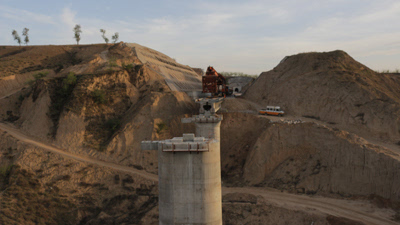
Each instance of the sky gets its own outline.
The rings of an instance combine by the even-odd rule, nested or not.
[[[210,1],[190,0],[123,0],[117,1],[67,0],[61,1],[51,0],[0,0],[0,45],[17,45],[11,34],[14,29],[21,35],[24,28],[29,28],[30,45],[54,45],[75,44],[73,28],[76,24],[80,24],[82,28],[80,44],[104,43],[99,30],[104,29],[109,40],[115,32],[119,33],[120,41],[140,44],[164,53],[182,64],[205,69],[210,65],[220,72],[241,72],[249,74],[256,74],[273,69],[285,56],[308,52],[322,52],[340,49],[346,51],[350,56],[374,70],[391,70],[400,69],[400,0],[272,0],[216,0]]]

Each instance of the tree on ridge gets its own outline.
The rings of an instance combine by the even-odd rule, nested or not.
[[[109,41],[109,39],[105,36],[106,30],[102,29],[101,30],[100,28],[100,32],[102,33],[102,37],[105,41],[107,45]]]
[[[25,44],[27,45],[29,41],[29,38],[28,33],[29,29],[28,28],[24,28],[23,31],[22,35],[25,36],[24,41]]]
[[[80,39],[81,41],[81,35],[82,31],[81,30],[81,26],[78,24],[77,23],[73,30],[74,32],[74,38],[76,39],[77,43],[78,46],[79,44]]]
[[[118,41],[119,37],[119,33],[117,32],[112,36],[113,42],[114,43],[116,43]]]
[[[21,44],[21,39],[16,30],[14,30],[13,29],[12,34],[14,38],[14,40],[16,40],[20,46]]]

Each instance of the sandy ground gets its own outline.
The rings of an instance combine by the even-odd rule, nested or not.
[[[394,213],[392,210],[380,209],[367,202],[356,200],[358,201],[341,200],[322,197],[313,197],[302,195],[295,195],[268,188],[258,188],[254,187],[238,188],[233,188],[223,187],[222,191],[223,194],[234,193],[244,193],[262,196],[266,201],[276,205],[288,208],[312,212],[318,211],[318,212],[362,222],[366,224],[378,225],[383,224],[399,224],[390,220]],[[61,149],[42,142],[37,141],[21,132],[10,125],[2,123],[0,123],[0,129],[3,131],[8,133],[20,141],[42,148],[44,150],[58,154],[71,159],[101,166],[120,171],[132,173],[153,181],[158,182],[158,176],[144,171],[107,162],[93,159],[75,154],[69,153]]]

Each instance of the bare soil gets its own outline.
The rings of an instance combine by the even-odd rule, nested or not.
[[[8,184],[13,183],[23,187],[29,184],[32,189],[22,191],[29,197],[29,191],[35,196],[42,193],[39,189],[41,183],[48,181],[44,187],[63,193],[70,193],[82,202],[75,203],[84,207],[91,212],[85,212],[87,216],[72,219],[81,219],[79,223],[88,224],[95,224],[102,220],[107,224],[111,224],[125,221],[134,224],[154,224],[156,203],[156,190],[157,176],[134,168],[125,167],[115,164],[92,159],[69,153],[42,143],[35,141],[9,126],[1,125],[0,129],[10,134],[3,133],[4,147],[9,144],[14,145],[13,137],[31,145],[29,146],[8,147],[9,154],[13,152],[13,157],[7,157],[14,160],[14,157],[29,158],[26,164],[16,166],[12,165],[4,178],[6,189],[1,192],[12,196],[13,186]],[[309,224],[313,222],[317,224],[333,224],[340,222],[362,224],[361,220],[367,224],[397,224],[387,219],[393,216],[394,212],[386,209],[382,210],[364,201],[351,201],[337,200],[320,197],[313,198],[284,193],[273,189],[257,188],[230,188],[224,187],[223,196],[224,223],[229,224],[243,223],[260,224],[266,221],[282,224],[300,220],[304,224]],[[120,175],[125,177],[122,181],[122,188],[130,192],[136,191],[137,195],[127,194],[114,196],[99,203],[94,196],[88,193],[99,190],[111,195],[119,192],[115,190],[121,182]],[[16,168],[25,167],[32,169],[33,162],[43,169],[34,170],[38,179],[28,181],[33,175],[24,170],[20,172],[24,178],[20,181],[9,180]],[[115,171],[119,171],[135,175],[153,182],[143,182],[140,178],[136,178],[137,182],[129,175],[118,174],[113,176],[113,181],[101,180],[99,176],[104,176],[115,172],[109,171],[105,174],[100,172],[104,168],[109,168]],[[52,213],[59,213],[66,207],[71,208],[77,207],[68,201],[67,195],[52,197],[52,201],[60,202],[57,198],[63,197],[66,205],[55,204]],[[53,153],[50,154],[42,154],[46,152],[36,150],[22,153],[21,150],[30,148],[35,145]],[[146,201],[139,201],[140,209],[125,211],[127,204],[133,204],[130,209],[137,207],[137,202],[144,194]],[[16,220],[15,215],[11,211],[6,217],[5,224]],[[43,156],[47,157],[46,163],[52,163],[50,167],[39,163]],[[83,162],[78,164],[78,169],[76,162],[57,157],[58,155]],[[38,220],[37,216],[30,217],[28,212],[25,221]],[[71,190],[71,186],[85,187],[81,190]],[[51,218],[55,220],[64,218],[58,214]],[[3,205],[7,205],[12,199],[5,198]],[[95,177],[89,176],[88,171],[97,169],[97,172],[91,172]],[[29,202],[36,204],[36,199],[27,198]],[[140,184],[140,188],[132,188],[132,184]],[[44,171],[43,168],[52,168],[53,172]],[[84,183],[80,177],[81,173],[85,174]],[[71,170],[78,174],[71,177]],[[77,222],[66,220],[67,224]],[[29,212],[31,208],[21,208]],[[71,213],[64,216],[70,219]],[[94,181],[99,181],[91,184],[89,180]],[[82,194],[86,197],[82,197],[76,193]],[[90,166],[83,167],[86,163]],[[13,195],[18,198],[18,194]],[[93,207],[100,204],[94,209]],[[109,191],[112,187],[113,191]]]
[[[121,43],[114,45],[0,47],[0,106],[0,129],[4,131],[0,139],[0,158],[2,214],[2,224],[60,224],[60,218],[68,224],[158,224],[157,193],[157,152],[139,150],[141,140],[160,140],[195,131],[193,124],[181,124],[180,119],[199,112],[195,102],[185,91],[198,89],[200,77],[192,68],[178,63],[166,55],[140,45]],[[221,128],[221,160],[224,198],[223,207],[225,224],[368,224],[395,224],[398,217],[400,168],[399,121],[400,110],[399,77],[392,74],[376,74],[341,51],[326,53],[313,53],[290,56],[273,70],[262,74],[248,89],[243,98],[226,98],[220,111],[224,118]],[[283,118],[259,116],[257,111],[266,105],[281,105],[288,114]],[[29,205],[48,204],[45,220],[40,220],[43,215]],[[65,89],[67,76],[71,72],[77,80]],[[48,72],[44,78],[33,78],[38,72]]]
[[[288,115],[299,117],[310,117],[333,124],[341,125],[345,129],[353,133],[362,133],[377,139],[395,143],[399,142],[400,130],[400,76],[393,74],[383,74],[377,73],[356,61],[343,51],[335,51],[323,53],[305,53],[287,57],[277,66],[273,70],[262,73],[245,94],[244,98],[263,105],[280,105]]]

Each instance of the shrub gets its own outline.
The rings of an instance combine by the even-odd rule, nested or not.
[[[32,86],[35,82],[35,80],[29,80],[24,83],[30,86]]]
[[[379,73],[400,73],[400,70],[398,69],[394,69],[396,70],[380,70],[382,71],[377,70],[374,72]]]
[[[161,122],[157,124],[157,128],[158,127],[156,131],[157,133],[158,134],[159,134],[163,131],[168,129],[167,125],[163,122]]]
[[[75,85],[77,80],[77,79],[74,73],[72,72],[70,72],[64,80],[63,78],[63,89],[64,91],[68,91],[70,88],[70,87]]]
[[[42,78],[47,76],[48,74],[48,72],[41,72],[37,73],[33,75],[34,79],[35,80],[29,80],[24,83],[28,85],[31,86],[38,80]]]
[[[22,95],[21,94],[18,98],[18,99],[21,103],[23,101],[25,97]]]
[[[0,177],[7,177],[10,173],[14,165],[9,165],[7,166],[1,166],[0,169]]]
[[[119,129],[120,125],[121,125],[121,121],[117,118],[114,118],[110,119],[105,122],[105,126],[109,131],[114,132],[118,129]]]
[[[92,91],[91,95],[95,102],[95,103],[99,104],[103,104],[107,102],[107,100],[105,98],[105,93],[104,91],[99,89],[94,89],[96,90]]]
[[[109,59],[109,66],[110,68],[114,67],[118,67],[118,64],[116,62],[116,58],[112,57]]]
[[[57,73],[61,71],[64,67],[65,66],[61,63],[57,63],[55,66],[54,72],[55,71]]]
[[[132,63],[127,65],[123,63],[122,66],[124,70],[129,71],[133,70],[135,67]]]
[[[40,72],[38,73],[33,75],[33,76],[35,79],[36,80],[40,79],[47,76],[48,74],[48,72]]]

